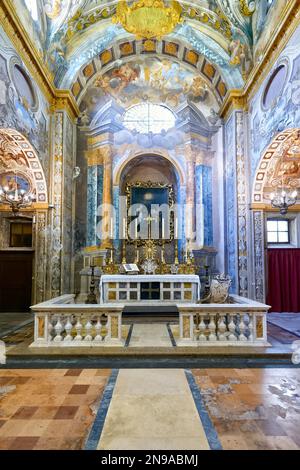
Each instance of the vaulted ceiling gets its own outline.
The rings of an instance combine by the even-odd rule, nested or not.
[[[127,32],[120,24],[115,24],[112,20],[116,12],[117,0],[12,0],[21,19],[28,23],[28,16],[24,15],[25,10],[35,17],[32,23],[32,28],[28,28],[40,50],[44,55],[44,59],[53,75],[55,85],[60,88],[72,88],[79,72],[96,57],[113,45],[132,41],[136,38]],[[214,66],[222,77],[227,88],[241,88],[255,61],[255,47],[260,39],[263,27],[270,10],[279,7],[284,8],[293,0],[284,1],[280,0],[195,0],[193,1],[180,1],[182,21],[165,39],[193,51]],[[182,57],[174,57],[175,61],[182,60]],[[164,1],[166,6],[172,2]],[[159,49],[155,51],[156,55],[160,53]],[[142,52],[139,46],[137,52]],[[120,57],[114,57],[117,61]]]

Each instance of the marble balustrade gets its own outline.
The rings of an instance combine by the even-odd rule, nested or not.
[[[207,347],[224,346],[268,346],[267,337],[267,313],[270,307],[269,306],[240,296],[232,295],[231,298],[232,303],[224,304],[192,304],[178,305],[179,315],[179,333],[180,337],[177,346],[203,346]]]
[[[123,346],[122,333],[122,311],[125,305],[115,304],[98,305],[75,304],[75,296],[70,294],[61,296],[46,302],[30,307],[35,316],[34,329],[34,341],[29,347],[85,347],[108,346]]]

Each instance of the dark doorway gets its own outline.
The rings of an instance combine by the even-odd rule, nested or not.
[[[0,254],[0,312],[24,312],[28,311],[31,304],[32,278],[32,269],[33,251],[2,251]]]

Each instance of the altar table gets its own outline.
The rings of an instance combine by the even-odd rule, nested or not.
[[[105,275],[101,276],[99,290],[100,288],[100,303],[120,302],[121,303],[139,303],[143,302],[152,303],[176,304],[182,302],[197,302],[200,298],[200,281],[198,275],[173,275],[169,274],[163,275],[117,275]]]

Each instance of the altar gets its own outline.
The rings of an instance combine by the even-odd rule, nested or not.
[[[128,303],[145,302],[171,304],[175,304],[187,302],[191,302],[196,303],[200,298],[200,281],[198,276],[189,274],[183,275],[162,274],[152,275],[122,275],[116,274],[114,275],[102,275],[100,282],[100,303]]]

